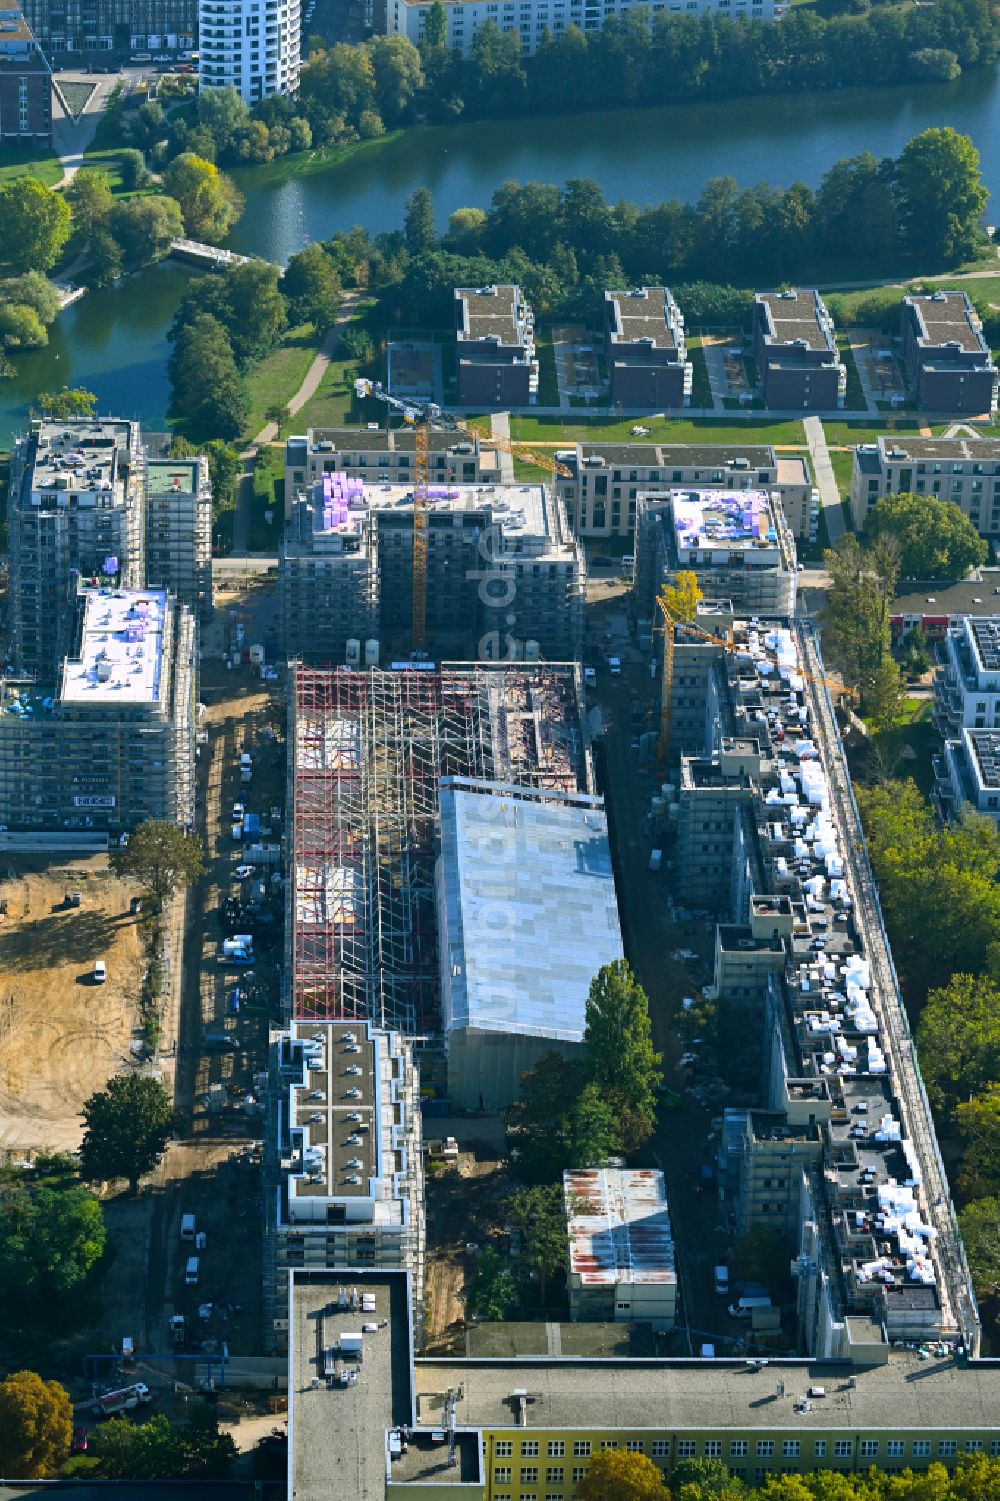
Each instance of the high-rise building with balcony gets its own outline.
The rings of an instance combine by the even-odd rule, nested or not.
[[[287,95],[296,91],[300,69],[300,0],[199,0],[199,84],[201,90],[233,86],[247,103],[252,105],[274,95]]]

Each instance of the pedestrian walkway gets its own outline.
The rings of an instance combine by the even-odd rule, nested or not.
[[[92,143],[102,114],[106,108],[110,94],[117,80],[103,77],[96,85],[81,114],[75,120],[67,113],[57,91],[52,92],[52,139],[54,149],[63,166],[63,177],[57,186],[65,188],[84,164],[84,154]],[[65,81],[93,83],[93,76],[65,74]]]
[[[515,479],[513,454],[498,448],[498,455],[501,483],[513,484]],[[510,433],[509,412],[498,412],[491,415],[491,431],[498,437],[509,443],[510,439]]]
[[[804,417],[803,425],[812,463],[815,484],[819,492],[823,516],[825,520],[827,537],[831,546],[837,542],[845,530],[841,500],[821,420],[815,416]]]

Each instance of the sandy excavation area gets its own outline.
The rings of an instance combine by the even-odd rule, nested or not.
[[[7,902],[7,914],[0,917],[0,1156],[9,1157],[27,1149],[75,1150],[83,1132],[80,1111],[84,1100],[129,1062],[134,1029],[137,1025],[143,971],[137,918],[128,914],[133,887],[110,876],[104,855],[65,863],[22,861],[0,872],[0,902]],[[91,971],[97,958],[107,964],[107,983],[94,984]],[[65,906],[66,892],[81,891],[80,908]]]

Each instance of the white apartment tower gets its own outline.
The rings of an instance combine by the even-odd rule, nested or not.
[[[297,90],[300,67],[301,0],[199,0],[200,90],[233,85],[249,106],[275,94],[288,95]]]

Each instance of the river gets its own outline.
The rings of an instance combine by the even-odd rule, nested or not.
[[[610,198],[652,203],[671,197],[694,200],[709,177],[728,173],[743,186],[761,180],[780,186],[799,179],[814,186],[834,161],[867,149],[879,156],[896,155],[909,138],[930,126],[949,124],[972,137],[981,153],[985,183],[1000,200],[1000,72],[980,69],[948,84],[749,99],[416,129],[384,142],[376,142],[316,171],[303,171],[301,158],[235,173],[248,204],[228,243],[234,248],[284,263],[302,245],[358,223],[375,232],[399,227],[406,197],[420,184],[430,188],[441,225],[457,206],[488,205],[492,192],[505,178],[560,183],[574,176],[594,177]],[[170,264],[85,298],[56,320],[47,350],[17,359],[17,379],[0,383],[0,445],[23,423],[29,395],[53,385],[84,385],[98,393],[102,410],[137,416],[153,427],[164,425],[168,393],[165,332],[191,272]]]

